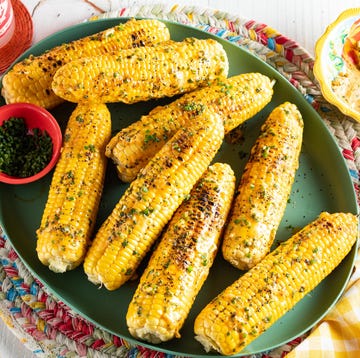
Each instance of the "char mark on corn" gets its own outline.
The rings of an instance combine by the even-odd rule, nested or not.
[[[218,249],[221,232],[229,210],[235,188],[235,176],[230,166],[222,163],[216,163],[210,166],[191,191],[189,198],[185,200],[175,213],[161,238],[158,246],[151,256],[150,261],[141,277],[140,282],[129,306],[126,318],[129,331],[134,337],[153,343],[158,343],[180,337],[180,331],[185,321],[197,295],[208,275]]]
[[[117,50],[145,46],[150,46],[170,39],[170,34],[168,29],[164,23],[155,19],[150,19],[138,20],[132,19],[123,24],[120,24],[95,34],[64,44],[55,47],[38,56],[31,55],[18,63],[4,75],[2,83],[2,94],[7,103],[26,102],[37,104],[45,108],[50,109],[63,102],[63,99],[55,95],[52,90],[51,85],[55,72],[62,66],[69,62],[79,58],[95,56]]]
[[[204,308],[196,318],[194,326],[196,339],[201,342],[206,350],[214,349],[224,355],[231,355],[240,353],[245,347],[264,332],[306,295],[310,292],[327,276],[337,267],[349,252],[356,241],[358,230],[358,219],[356,215],[349,213],[329,213],[325,212],[320,214],[318,218],[280,245],[260,262],[223,291]]]
[[[225,79],[218,80],[205,87],[185,94],[180,98],[165,106],[158,106],[147,115],[142,116],[140,120],[123,129],[112,138],[106,149],[106,155],[113,160],[116,165],[119,178],[126,183],[133,180],[141,169],[150,159],[174,134],[180,127],[193,121],[195,117],[207,107],[220,114],[224,121],[225,134],[229,132],[262,110],[271,100],[273,93],[273,83],[269,77],[259,73],[245,73]]]
[[[245,166],[235,197],[229,217],[229,221],[225,231],[222,249],[224,258],[237,268],[244,270],[253,267],[269,252],[274,241],[277,230],[284,214],[298,167],[303,135],[303,120],[300,112],[294,104],[286,102],[273,110],[262,126],[259,136],[251,150],[250,157]]]
[[[134,49],[122,50],[111,53],[73,61],[63,66],[56,72],[52,85],[53,91],[60,97],[72,102],[78,102],[84,100],[98,100],[105,103],[116,102],[121,102],[129,104],[154,99],[173,96],[193,90],[219,78],[225,78],[228,73],[228,61],[226,52],[220,43],[212,39],[204,39],[188,38],[180,42],[171,41],[151,47],[146,46]]]
[[[94,226],[104,182],[107,159],[105,155],[105,146],[111,136],[111,122],[110,113],[105,104],[92,104],[84,103],[77,106],[71,115],[65,132],[63,145],[60,158],[55,168],[40,226],[37,231],[37,253],[41,262],[55,272],[62,272],[73,269],[82,263],[89,244],[90,237]]]
[[[181,128],[169,142],[158,152],[130,185],[112,212],[99,229],[85,259],[84,266],[85,271],[90,281],[104,285],[108,290],[114,290],[131,278],[138,266],[173,214],[211,162],[221,145],[224,134],[222,119],[216,114],[209,111],[204,111],[191,126]]]

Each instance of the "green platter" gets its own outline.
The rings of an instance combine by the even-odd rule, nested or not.
[[[207,354],[194,338],[193,329],[194,319],[199,312],[213,297],[237,278],[241,273],[224,261],[219,253],[209,276],[201,290],[181,331],[181,338],[158,345],[152,345],[132,339],[127,329],[125,318],[128,304],[136,287],[137,281],[127,283],[116,291],[108,291],[104,288],[100,289],[88,281],[81,267],[64,274],[55,274],[41,264],[36,255],[36,238],[35,231],[39,225],[46,200],[52,173],[36,183],[16,186],[1,184],[0,221],[6,235],[14,248],[31,273],[40,280],[53,295],[61,300],[76,312],[102,329],[136,344],[167,353],[191,357],[218,356],[213,352]],[[299,167],[285,214],[275,240],[284,240],[291,236],[294,227],[302,227],[317,217],[321,211],[335,212],[340,211],[357,213],[356,197],[348,169],[336,142],[317,113],[304,98],[280,73],[246,50],[215,35],[184,25],[165,21],[174,40],[181,40],[186,37],[214,38],[221,42],[228,54],[230,65],[230,75],[258,71],[276,80],[274,96],[272,102],[255,117],[243,125],[245,141],[240,144],[232,145],[225,142],[215,160],[230,163],[239,178],[251,147],[258,133],[260,125],[274,107],[286,101],[294,102],[302,113],[305,124],[304,138]],[[267,331],[242,351],[240,355],[247,355],[269,350],[285,343],[304,333],[321,319],[335,303],[343,291],[353,268],[356,251],[355,245],[346,258],[324,281]],[[39,54],[59,44],[94,33],[127,20],[129,18],[99,20],[80,24],[62,31],[43,40],[31,48],[21,58],[34,54]],[[109,162],[104,190],[97,221],[97,228],[109,214],[127,186],[118,181],[113,164]],[[110,104],[114,132],[134,121],[157,105],[167,103],[168,100],[130,105]],[[74,108],[73,104],[65,103],[52,111],[64,130],[67,119]],[[0,104],[4,104],[4,100],[0,98]]]

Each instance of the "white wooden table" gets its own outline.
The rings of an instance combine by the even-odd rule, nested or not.
[[[194,5],[222,10],[235,15],[267,24],[286,36],[294,40],[313,54],[316,41],[326,28],[328,24],[335,20],[343,10],[353,7],[360,7],[360,0],[344,0],[340,1],[324,0],[259,0],[255,1],[243,0],[173,0],[174,4]],[[56,31],[79,22],[97,13],[99,8],[107,11],[114,10],[120,7],[127,7],[139,3],[146,3],[153,4],[162,1],[152,0],[135,1],[127,0],[95,0],[91,2],[84,0],[22,0],[32,16],[34,24],[34,42],[38,41],[44,37]],[[29,358],[34,357],[0,319],[0,358]],[[170,0],[165,2],[169,4]]]

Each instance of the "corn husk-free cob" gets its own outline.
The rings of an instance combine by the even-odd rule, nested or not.
[[[223,122],[218,114],[208,111],[204,111],[191,126],[181,128],[151,160],[125,192],[112,212],[99,229],[85,258],[84,269],[90,281],[104,285],[108,290],[113,290],[119,287],[133,276],[138,266],[171,217],[211,162],[221,145],[224,135]]]
[[[259,336],[321,282],[328,275],[336,268],[348,253],[356,241],[358,230],[358,217],[350,213],[337,213],[331,214],[324,212],[314,221],[283,243],[260,262],[247,272],[210,302],[200,313],[194,322],[195,338],[201,342],[206,350],[214,349],[224,355],[231,355],[240,353],[246,346]]]
[[[73,269],[82,263],[89,244],[97,213],[104,182],[107,159],[105,155],[105,146],[111,136],[111,118],[110,113],[105,104],[83,103],[77,106],[71,115],[66,128],[61,155],[55,169],[40,226],[37,231],[37,253],[41,262],[55,272],[62,272]]]
[[[63,99],[55,95],[51,89],[51,85],[53,77],[58,68],[70,61],[84,57],[89,57],[98,55],[120,49],[131,48],[143,46],[150,46],[170,39],[170,34],[168,29],[164,23],[155,19],[148,19],[138,20],[132,19],[124,23],[113,27],[92,35],[56,47],[38,56],[30,56],[15,65],[8,73],[4,75],[2,83],[2,94],[7,103],[24,102],[33,103],[49,109],[63,102]]]
[[[251,150],[250,157],[245,166],[235,197],[227,226],[225,230],[222,250],[224,258],[237,268],[244,270],[255,266],[269,252],[285,210],[298,167],[303,135],[303,119],[295,104],[285,102],[272,111],[261,128],[259,136]]]
[[[273,82],[265,75],[258,73],[245,73],[225,79],[216,81],[207,86],[184,95],[168,105],[156,107],[147,115],[142,116],[140,120],[123,129],[111,139],[106,149],[106,155],[113,160],[116,165],[119,178],[126,183],[132,181],[140,170],[150,159],[172,136],[182,126],[192,121],[194,117],[206,107],[211,108],[222,116],[224,123],[225,133],[227,133],[248,119],[252,117],[267,105],[271,100],[273,93]]]
[[[129,104],[165,97],[171,97],[178,94],[188,92],[206,84],[218,78],[226,78],[229,66],[226,52],[220,43],[212,39],[204,39],[188,38],[179,42],[171,41],[151,47],[146,46],[133,49],[116,51],[110,54],[106,54],[73,61],[59,68],[54,77],[52,84],[53,91],[60,97],[71,102],[78,102],[84,100],[98,100],[105,103],[116,102],[121,102]]]
[[[180,336],[179,332],[199,291],[207,277],[218,249],[220,237],[225,220],[229,211],[235,187],[235,176],[230,166],[222,163],[216,163],[210,166],[191,191],[190,196],[176,211],[151,258],[149,263],[141,277],[140,282],[129,306],[126,317],[128,327],[130,332],[134,337],[154,343],[159,343]]]

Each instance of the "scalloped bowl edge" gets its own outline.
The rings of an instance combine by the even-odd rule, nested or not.
[[[332,32],[340,23],[346,19],[355,15],[360,15],[360,7],[358,8],[354,8],[348,9],[342,12],[336,20],[327,27],[324,33],[317,41],[315,45],[315,58],[313,71],[316,79],[319,83],[321,91],[325,99],[330,103],[334,105],[345,115],[350,117],[359,122],[360,122],[360,112],[356,111],[349,107],[347,103],[339,98],[334,92],[331,86],[330,80],[324,72],[323,53],[324,47],[328,40],[329,36]]]

